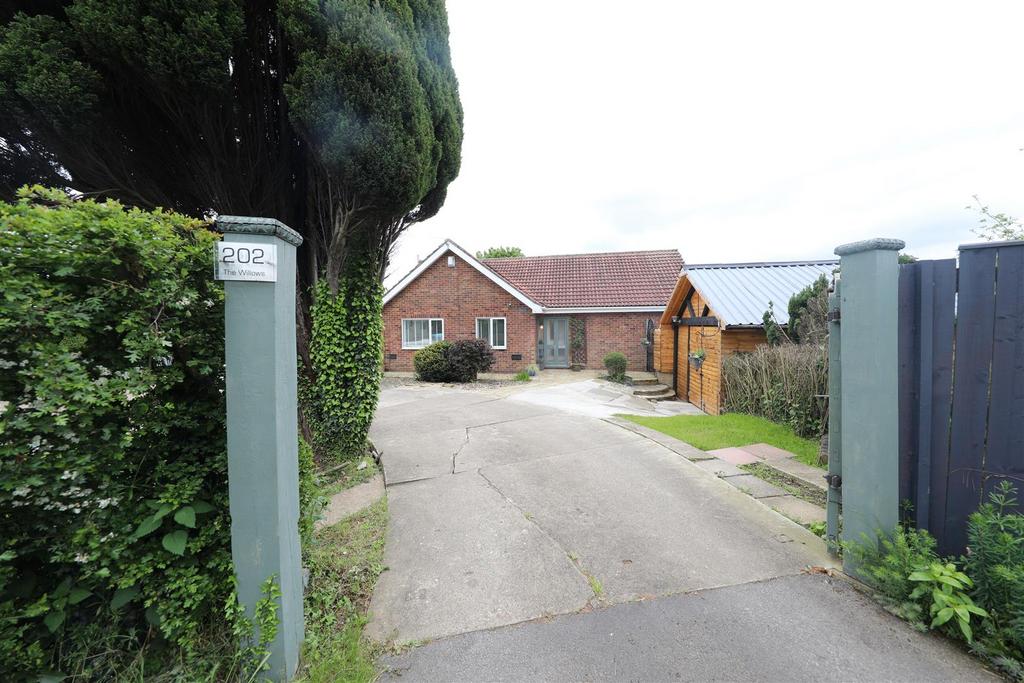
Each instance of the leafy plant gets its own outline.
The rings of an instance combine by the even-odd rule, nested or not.
[[[199,674],[210,667],[237,671],[239,651],[234,643],[219,664],[206,659],[211,644],[225,642],[235,625],[233,569],[231,561],[224,417],[223,288],[210,277],[211,255],[218,237],[200,221],[171,213],[128,210],[116,202],[72,201],[61,191],[30,188],[13,204],[0,204],[0,504],[5,531],[0,546],[0,679],[46,669],[93,672],[97,678],[113,678],[143,645],[150,629],[171,646],[164,653]],[[160,655],[149,662],[152,671],[159,670]]]
[[[624,354],[620,352],[612,352],[604,356],[603,363],[609,374],[609,379],[616,381],[624,381],[627,367],[627,360]]]
[[[700,348],[690,353],[690,357],[691,359],[699,362],[703,362],[706,358],[707,354],[705,349]]]
[[[304,411],[311,424],[316,455],[323,460],[337,462],[361,457],[365,453],[367,435],[376,407],[382,375],[383,324],[382,319],[382,289],[372,264],[366,259],[360,264],[351,264],[339,283],[337,292],[332,294],[326,282],[322,281],[316,286],[310,354],[312,376],[304,378],[302,395]]]
[[[476,259],[491,259],[510,258],[523,257],[524,254],[521,248],[509,246],[507,247],[498,246],[492,247],[485,250],[476,252]]]
[[[929,613],[933,618],[929,627],[933,629],[954,620],[967,642],[974,640],[970,622],[972,614],[983,618],[988,617],[988,613],[976,605],[966,592],[973,584],[970,578],[962,572],[958,571],[954,563],[933,562],[923,569],[919,569],[909,574],[908,579],[919,584],[909,595],[910,600],[919,600],[930,597]]]
[[[468,339],[453,342],[445,341],[436,342],[414,353],[413,362],[419,380],[432,382],[466,382],[475,381],[478,373],[490,369],[494,360],[493,352],[483,339]]]
[[[852,542],[844,543],[844,551],[854,556],[860,575],[878,591],[881,601],[895,613],[905,619],[920,624],[927,606],[921,595],[910,598],[918,586],[909,576],[940,561],[935,551],[936,540],[926,531],[897,526],[889,536],[879,531],[877,539],[863,537],[861,543]]]
[[[968,523],[968,536],[969,550],[964,560],[965,571],[971,576],[975,584],[971,596],[991,614],[995,625],[994,639],[998,641],[997,650],[1018,660],[1024,658],[1024,516],[1014,511],[1019,508],[1015,488],[1004,479],[990,494],[989,500],[970,516]]]
[[[475,338],[454,341],[446,352],[446,356],[450,381],[463,382],[470,382],[476,380],[478,373],[487,371],[492,367],[494,360],[493,352],[485,340]]]
[[[515,375],[515,380],[521,382],[527,382],[531,381],[531,376],[527,370],[523,370]]]

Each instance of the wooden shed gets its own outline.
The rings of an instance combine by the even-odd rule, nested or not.
[[[654,333],[654,367],[665,383],[675,387],[676,395],[710,414],[720,414],[723,400],[721,374],[723,357],[739,352],[748,352],[767,342],[762,318],[771,301],[778,322],[784,326],[788,321],[787,307],[791,297],[823,275],[829,276],[838,265],[836,260],[791,262],[686,265]]]

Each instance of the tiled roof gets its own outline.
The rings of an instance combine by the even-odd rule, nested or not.
[[[657,250],[493,259],[484,259],[482,262],[520,291],[547,308],[625,307],[629,306],[662,307],[669,301],[684,261],[677,250]]]
[[[788,323],[788,304],[791,297],[823,275],[829,277],[839,264],[836,259],[798,262],[687,265],[682,273],[704,297],[721,322],[727,326],[759,326],[763,324],[763,315],[771,301],[777,321],[781,324]]]

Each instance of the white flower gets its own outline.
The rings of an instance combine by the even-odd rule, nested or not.
[[[16,488],[13,492],[13,496],[22,497],[26,496],[30,493],[31,489],[27,486],[23,486]]]

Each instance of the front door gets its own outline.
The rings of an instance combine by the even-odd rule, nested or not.
[[[542,366],[548,368],[569,368],[568,341],[568,318],[543,318],[540,324],[541,328],[540,333],[542,357]]]

